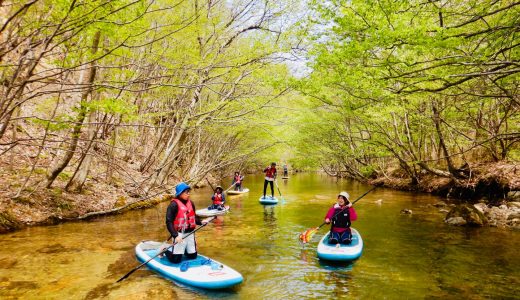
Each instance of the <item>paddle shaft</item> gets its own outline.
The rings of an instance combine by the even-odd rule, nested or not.
[[[215,188],[213,186],[210,181],[206,178],[207,181],[214,193],[215,192],[216,192]]]
[[[157,254],[145,262],[136,267],[129,272],[118,280],[117,279],[116,283],[121,281],[127,278],[128,277],[137,270],[146,264],[160,255],[166,252],[169,248],[173,247],[178,243],[174,242],[173,244],[161,251]],[[184,238],[195,233],[197,231],[206,226],[209,222],[213,221],[216,217],[217,216],[213,216],[207,223],[203,224],[194,230],[183,237]]]
[[[235,186],[236,183],[233,183],[230,187],[226,189],[223,193],[225,193],[230,190],[233,186]]]
[[[373,187],[355,200],[352,204],[353,205],[362,198],[370,192],[375,189],[377,188],[375,187]],[[345,210],[345,209],[349,207],[347,205],[346,207],[342,209],[331,218],[331,220],[337,216]],[[324,222],[319,226],[316,228],[319,229],[326,224],[328,223]]]
[[[215,188],[213,187],[210,181],[206,178],[206,179],[213,191],[214,192],[216,192]],[[233,184],[227,189],[222,192],[223,193],[227,192],[228,190],[232,188],[235,184],[235,183]]]
[[[276,179],[274,181],[280,196],[280,197],[284,198],[283,197],[280,190],[278,185]]]

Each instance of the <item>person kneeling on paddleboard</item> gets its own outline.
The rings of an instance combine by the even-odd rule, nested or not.
[[[197,258],[197,252],[195,238],[195,234],[186,235],[196,229],[196,225],[201,225],[207,223],[206,219],[202,221],[196,216],[194,203],[190,199],[190,193],[191,187],[182,181],[175,188],[175,196],[171,201],[167,209],[166,216],[166,226],[174,241],[176,243],[173,248],[173,254],[171,248],[165,252],[166,257],[173,263],[180,263],[183,255],[186,251],[188,260]]]
[[[211,199],[212,199],[213,203],[213,204],[208,207],[208,210],[212,210],[215,209],[219,210],[223,210],[225,209],[224,205],[225,201],[225,197],[223,193],[223,189],[220,185],[215,188],[215,192]]]
[[[343,191],[338,195],[337,202],[327,213],[325,219],[325,223],[331,223],[331,229],[329,237],[329,243],[332,244],[350,244],[352,236],[350,226],[352,221],[357,220],[357,215],[352,205],[349,201],[349,194]]]

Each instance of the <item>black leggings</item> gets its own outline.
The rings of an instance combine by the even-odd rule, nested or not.
[[[183,254],[174,254],[169,250],[168,249],[165,253],[166,256],[170,262],[175,263],[180,263],[182,259]],[[189,254],[186,254],[186,255],[189,260],[197,258],[197,252]]]
[[[270,183],[272,197],[274,197],[274,182],[272,181],[265,180],[264,183],[263,194],[265,198],[266,194],[266,191],[268,183]]]

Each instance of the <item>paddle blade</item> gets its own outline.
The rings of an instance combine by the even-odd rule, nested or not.
[[[313,235],[320,229],[317,227],[315,228],[311,228],[306,230],[299,235],[299,239],[301,243],[305,244],[309,242],[312,239]]]

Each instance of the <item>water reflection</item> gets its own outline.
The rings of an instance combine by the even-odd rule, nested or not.
[[[300,252],[299,259],[304,262],[309,263],[315,261],[314,256],[315,258],[315,254],[314,250],[305,249],[303,246]]]
[[[354,266],[355,262],[337,262],[322,260],[318,260],[320,266],[327,270],[334,271],[352,271]]]
[[[271,228],[275,228],[276,227],[276,223],[275,208],[277,205],[262,205],[263,207],[263,214],[264,218],[263,218],[265,225],[271,227]]]

